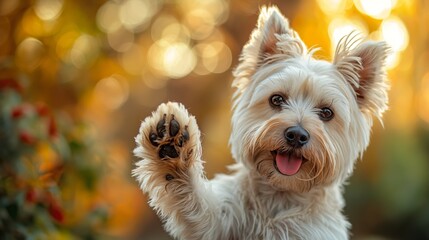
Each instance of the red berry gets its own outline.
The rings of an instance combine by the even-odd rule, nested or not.
[[[56,122],[54,118],[54,117],[51,116],[48,121],[48,133],[50,137],[56,137],[58,133]]]
[[[30,203],[35,203],[37,200],[37,194],[34,188],[31,188],[27,190],[25,196],[26,201]]]
[[[18,106],[14,108],[13,108],[11,112],[11,115],[13,119],[17,119],[24,115],[24,108],[22,106]]]
[[[16,81],[13,79],[0,79],[0,90],[10,88],[16,90],[18,92],[20,92],[22,89],[21,85]]]
[[[49,206],[48,211],[52,218],[58,222],[62,223],[64,220],[64,213],[61,207],[56,202],[52,202]]]
[[[19,132],[19,137],[20,141],[26,144],[30,145],[34,144],[36,140],[33,136],[26,132],[21,132],[20,134]]]

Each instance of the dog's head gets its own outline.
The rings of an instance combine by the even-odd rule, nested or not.
[[[288,22],[275,6],[261,9],[257,25],[248,42],[243,49],[239,64],[234,73],[235,79],[233,84],[235,88],[232,124],[232,132],[230,142],[234,158],[241,162],[255,174],[259,175],[275,188],[303,192],[310,190],[314,186],[327,185],[337,182],[343,182],[353,169],[354,162],[368,145],[373,115],[380,119],[387,106],[387,84],[383,67],[388,48],[384,42],[367,41],[359,44],[353,50],[350,45],[356,45],[356,38],[351,35],[345,36],[338,46],[333,62],[315,59],[297,34],[289,26]]]

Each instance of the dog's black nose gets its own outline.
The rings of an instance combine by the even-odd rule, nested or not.
[[[294,126],[286,129],[284,133],[287,143],[292,147],[299,148],[303,146],[307,143],[308,143],[310,137],[308,132],[303,128],[300,126]]]

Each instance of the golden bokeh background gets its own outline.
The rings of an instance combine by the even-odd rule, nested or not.
[[[93,190],[87,192],[77,187],[73,190],[78,212],[65,209],[65,222],[58,223],[60,234],[46,235],[55,238],[74,239],[62,230],[73,226],[80,215],[95,204],[106,206],[108,219],[95,229],[106,238],[133,239],[170,239],[162,229],[160,221],[146,203],[146,197],[139,189],[130,173],[136,160],[132,155],[134,139],[141,121],[162,102],[171,101],[182,102],[196,118],[201,129],[206,172],[210,179],[216,172],[227,172],[225,166],[233,162],[228,149],[230,122],[232,69],[236,66],[239,54],[255,25],[260,5],[277,5],[307,45],[321,47],[316,57],[330,60],[336,44],[342,36],[354,30],[361,32],[370,39],[387,41],[393,51],[387,61],[388,75],[391,83],[389,111],[384,116],[384,127],[376,121],[372,134],[372,142],[345,189],[346,205],[345,213],[353,225],[353,239],[429,239],[429,0],[319,0],[315,1],[283,0],[274,1],[192,0],[0,0],[0,78],[16,79],[23,87],[23,98],[30,103],[43,103],[59,118],[65,131],[69,128],[84,142],[87,137],[95,140],[92,144],[101,154],[97,157],[77,161],[94,161],[103,166],[103,173]],[[42,169],[49,161],[62,161],[58,153],[48,145],[39,143],[35,152]],[[54,182],[60,191],[59,199],[68,198],[68,187]],[[83,122],[86,128],[76,128],[74,122]],[[66,177],[68,172],[64,170],[58,178]]]

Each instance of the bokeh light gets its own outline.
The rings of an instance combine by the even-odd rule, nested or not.
[[[110,32],[118,30],[121,27],[123,27],[130,31],[134,32],[138,32],[144,30],[148,25],[149,20],[156,14],[159,8],[163,1],[139,0],[126,0],[119,2],[111,0],[105,2],[99,9],[96,16],[97,24],[100,29],[105,32]]]
[[[401,57],[401,53],[399,52],[394,51],[390,51],[388,56],[387,57],[385,61],[386,67],[386,68],[390,70],[391,69],[395,68],[400,63]]]
[[[15,60],[18,66],[22,68],[23,70],[28,71],[32,71],[36,69],[40,64],[42,60],[43,54],[45,53],[45,49],[43,43],[39,40],[35,38],[30,37],[25,39],[18,45],[16,52],[15,59]]]
[[[148,54],[148,58],[149,62],[153,69],[158,70],[160,73],[172,78],[178,78],[183,77],[190,73],[194,68],[196,64],[196,57],[194,52],[187,44],[179,42],[174,43],[170,43],[164,40],[160,40],[153,44],[149,50]]]
[[[151,36],[153,41],[156,41],[165,37],[164,35],[165,29],[169,26],[178,26],[176,25],[180,23],[178,21],[174,16],[167,14],[162,14],[156,18],[153,23],[151,29]]]
[[[163,62],[164,70],[166,75],[172,78],[180,78],[185,76],[191,72],[194,68],[196,63],[196,58],[194,53],[192,49],[187,45],[183,43],[175,43],[165,48],[163,56]]]
[[[35,3],[34,9],[37,16],[41,19],[45,21],[50,21],[54,20],[59,17],[62,11],[64,2],[62,1],[64,0],[37,0]]]
[[[348,34],[354,31],[355,32],[363,37],[367,35],[368,35],[368,28],[365,23],[358,18],[353,18],[337,17],[339,18],[335,18],[330,22],[328,30],[331,41],[331,50],[332,54],[334,52],[336,47],[341,39]],[[357,41],[356,44],[358,43]]]
[[[98,9],[96,17],[96,21],[98,26],[102,31],[107,32],[112,32],[118,29],[122,26],[120,21],[119,18],[119,10],[120,5],[114,1],[108,1],[105,3]]]
[[[185,22],[189,27],[191,31],[192,38],[197,40],[201,40],[209,36],[214,29],[215,25],[215,20],[208,10],[206,9],[196,9],[194,10],[189,12],[186,16]]]
[[[222,42],[218,41],[208,43],[202,43],[196,46],[195,47],[196,51],[198,55],[201,60],[199,65],[194,69],[194,72],[200,75],[204,75],[212,73],[220,73],[224,72],[230,68],[232,60],[232,55],[229,47]]]
[[[390,0],[354,0],[354,2],[358,10],[363,13],[367,15],[376,19],[383,19],[389,16],[392,8],[393,8],[392,1]]]
[[[380,29],[382,34],[383,39],[387,42],[394,52],[395,51],[402,51],[408,46],[409,38],[408,32],[407,29],[401,19],[395,16],[390,16],[390,17],[382,21]]]
[[[134,42],[134,33],[124,28],[119,28],[114,31],[108,32],[107,35],[107,39],[109,44],[111,48],[119,52],[124,52],[130,49]]]
[[[329,15],[332,14],[336,14],[343,13],[346,9],[350,9],[352,6],[352,1],[350,0],[317,0],[319,6],[324,13]]]
[[[101,79],[96,85],[94,89],[94,95],[97,101],[104,105],[107,109],[112,110],[118,109],[128,98],[129,92],[129,86],[127,81],[124,77],[117,75],[114,75]]]
[[[45,22],[40,18],[39,18],[33,10],[27,10],[22,18],[22,29],[23,29],[25,33],[29,34],[31,36],[38,37],[42,37],[51,34],[56,25],[55,26],[55,22]]]
[[[99,45],[98,41],[95,37],[85,34],[83,34],[77,38],[74,43],[70,51],[70,58],[71,62],[75,67],[80,68],[87,66],[94,62],[99,52]]]
[[[80,33],[76,31],[68,31],[63,34],[58,36],[57,40],[56,51],[57,56],[63,61],[68,62],[70,62],[70,50],[78,37],[80,36]]]
[[[147,1],[135,0],[127,0],[122,3],[119,10],[119,19],[125,28],[132,30],[140,28],[144,24],[153,16],[154,12],[154,8],[150,6],[150,2],[155,2],[151,1],[145,0]]]
[[[186,26],[177,22],[175,22],[163,27],[163,29],[160,38],[168,42],[180,42],[185,44],[189,44],[190,42],[190,32]]]

